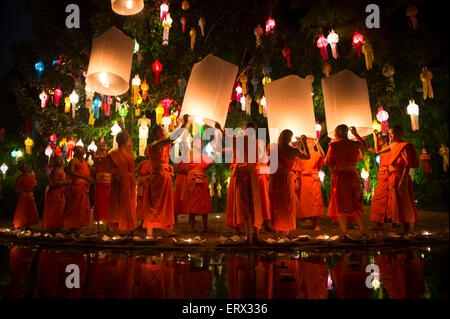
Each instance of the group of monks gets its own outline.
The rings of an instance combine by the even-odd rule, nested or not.
[[[232,152],[231,174],[228,187],[225,225],[237,229],[244,228],[248,243],[260,242],[259,231],[263,226],[270,231],[274,229],[277,236],[290,236],[289,232],[296,230],[296,218],[311,219],[315,230],[320,230],[320,219],[325,215],[319,174],[322,164],[327,164],[332,176],[329,204],[327,216],[339,223],[342,239],[350,238],[347,233],[347,222],[357,222],[362,236],[367,236],[360,178],[355,168],[365,150],[380,155],[379,179],[371,205],[371,220],[377,223],[375,228],[381,230],[384,223],[404,224],[404,228],[400,232],[408,236],[412,234],[417,215],[409,169],[419,167],[417,156],[413,144],[402,140],[402,129],[398,125],[390,129],[389,136],[380,136],[375,132],[375,149],[369,148],[353,127],[349,128],[356,141],[348,139],[349,127],[340,124],[335,130],[335,138],[331,141],[326,156],[317,139],[308,139],[303,134],[299,141],[292,142],[293,134],[291,130],[282,130],[277,143],[269,144],[266,149],[263,142],[255,137],[256,126],[249,122],[240,136],[233,136],[232,149],[222,148],[223,153]],[[206,159],[204,153],[200,161],[192,161],[193,157],[201,151],[201,147],[190,150],[190,161],[176,164],[174,168],[170,165],[170,150],[173,143],[189,129],[192,120],[186,114],[169,137],[164,126],[157,125],[152,128],[153,141],[145,150],[146,160],[141,162],[135,168],[132,139],[119,120],[122,130],[116,137],[118,148],[107,153],[104,141],[100,142],[97,152],[90,152],[95,164],[90,169],[85,159],[85,149],[77,145],[73,152],[73,157],[65,170],[63,158],[56,156],[52,158],[52,168],[46,193],[42,225],[51,230],[65,229],[71,231],[90,225],[91,209],[89,198],[90,184],[94,183],[94,220],[98,223],[105,221],[109,230],[128,235],[139,227],[147,228],[147,236],[152,236],[154,227],[161,229],[169,236],[177,235],[172,231],[176,214],[190,214],[189,220],[193,231],[196,215],[203,216],[203,232],[207,231],[207,218],[212,209],[206,172],[213,165],[215,158]],[[13,222],[15,227],[28,227],[38,223],[39,219],[33,196],[33,187],[37,186],[34,176],[24,164],[15,187],[20,194]],[[278,161],[276,172],[270,172],[271,151],[276,154]],[[256,147],[256,161],[249,158],[249,147]],[[216,122],[216,129],[223,135],[227,134]],[[176,174],[175,187],[171,186],[174,169]],[[243,149],[238,147],[240,137],[244,143]]]

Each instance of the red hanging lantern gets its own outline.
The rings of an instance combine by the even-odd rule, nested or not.
[[[67,156],[66,158],[70,158],[72,157],[72,153],[74,148],[76,145],[76,143],[73,137],[71,137],[67,143],[67,147],[68,151]]]
[[[387,121],[389,117],[389,114],[380,106],[378,110],[378,112],[376,116],[377,120],[381,123],[381,128],[383,135],[388,135],[389,128],[388,125]]]
[[[185,26],[187,22],[187,20],[185,16],[182,16],[180,22],[181,20],[182,28],[182,32],[185,33]]]
[[[426,152],[425,148],[422,150],[422,154],[420,155],[420,159],[424,164],[424,169],[425,173],[432,173],[432,170],[429,165],[429,161],[431,160],[431,155]]]
[[[290,56],[291,52],[291,49],[286,46],[288,45],[285,45],[284,49],[282,51],[283,56],[286,58],[287,62],[288,69],[292,67],[291,62]]]
[[[321,34],[318,39],[317,42],[317,46],[320,50],[320,52],[322,56],[323,60],[327,60],[328,59],[328,55],[327,50],[328,42],[326,38]]]
[[[51,134],[53,135],[50,135],[49,139],[51,143],[51,147],[53,150],[56,144],[57,138],[56,134]]]
[[[169,7],[166,2],[163,2],[160,7],[160,18],[162,22],[166,17],[169,10]]]
[[[354,48],[356,48],[358,56],[362,55],[361,54],[363,41],[364,40],[364,36],[358,32],[356,30],[355,32],[352,39],[352,44]]]
[[[162,64],[157,60],[152,64],[152,68],[155,73],[155,84],[158,84],[159,82],[159,74],[162,70]]]
[[[276,25],[276,23],[274,19],[270,17],[269,17],[266,22],[266,34],[273,33],[274,29]]]
[[[54,92],[54,104],[57,106],[59,106],[60,102],[60,99],[62,95],[62,92],[60,88],[58,87]]]
[[[56,156],[62,156],[62,153],[59,145],[56,149],[56,153],[55,151]]]

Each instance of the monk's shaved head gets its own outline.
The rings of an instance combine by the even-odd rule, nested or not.
[[[348,136],[348,130],[349,130],[347,125],[343,124],[339,125],[335,128],[335,137],[338,138],[347,138]]]

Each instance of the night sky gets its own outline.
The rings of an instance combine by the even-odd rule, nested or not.
[[[3,78],[7,73],[11,71],[14,66],[14,61],[10,53],[10,48],[17,43],[18,43],[31,36],[31,14],[25,10],[25,0],[7,0],[9,1],[2,0],[0,3],[0,14],[1,16],[0,21],[2,33],[2,44],[0,52],[0,59],[1,63],[0,74],[0,78]]]

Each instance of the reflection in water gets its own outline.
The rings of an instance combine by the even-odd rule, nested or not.
[[[386,253],[339,252],[327,253],[310,252],[284,253],[251,252],[244,254],[224,254],[205,252],[195,254],[179,253],[159,253],[155,255],[132,256],[128,254],[105,252],[86,253],[78,251],[39,250],[23,247],[12,247],[9,251],[9,278],[3,288],[0,284],[0,295],[6,298],[32,298],[145,299],[173,298],[196,299],[219,298],[242,299],[325,299],[329,298],[350,299],[366,299],[381,298],[404,299],[430,297],[430,290],[426,282],[424,258],[419,258],[418,248]],[[374,263],[380,268],[379,289],[370,289],[366,287],[366,265]],[[68,289],[66,285],[66,267],[71,264],[79,266],[79,278],[80,288]],[[445,297],[446,291],[437,291],[435,285],[444,274],[434,271],[428,279],[432,287],[433,298]],[[0,258],[8,251],[0,247]],[[5,274],[0,273],[3,279]]]

